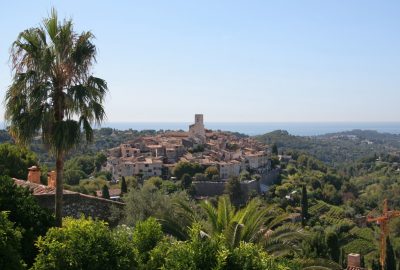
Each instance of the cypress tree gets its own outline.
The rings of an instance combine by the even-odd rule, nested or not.
[[[342,268],[346,268],[346,259],[345,252],[343,248],[341,248],[340,251],[339,265],[343,266],[342,267]]]
[[[127,187],[126,181],[124,176],[122,176],[121,181],[121,195],[128,192]]]
[[[278,148],[276,144],[274,143],[272,147],[272,154],[277,155],[278,155]]]
[[[342,256],[339,244],[339,241],[337,233],[333,231],[329,231],[328,233],[327,231],[325,238],[326,244],[328,248],[328,252],[330,257],[332,261],[339,262],[340,264],[341,254]]]
[[[192,177],[188,174],[184,174],[181,179],[181,185],[183,189],[189,189],[191,187],[192,183]]]
[[[395,256],[394,252],[393,247],[391,244],[390,239],[388,236],[386,239],[386,253],[385,266],[384,270],[396,270],[396,263]]]
[[[109,190],[107,185],[104,185],[102,189],[102,198],[109,199],[110,199],[110,197]]]
[[[371,269],[374,270],[380,270],[380,266],[378,261],[374,259],[373,258],[371,265]]]
[[[308,218],[308,198],[307,191],[305,183],[302,187],[301,207],[301,211],[302,223],[303,227],[305,225]]]
[[[361,254],[360,253],[361,259],[360,266],[363,268],[365,268],[365,259],[363,255]]]

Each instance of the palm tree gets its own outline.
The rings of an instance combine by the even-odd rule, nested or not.
[[[40,26],[28,29],[20,33],[17,39],[12,45],[10,57],[13,71],[13,80],[6,93],[5,101],[6,107],[5,118],[8,124],[11,135],[21,144],[28,144],[34,136],[40,133],[44,142],[55,156],[57,176],[55,203],[56,224],[61,227],[62,221],[63,169],[65,154],[80,142],[80,136],[83,130],[87,141],[92,140],[93,133],[91,125],[101,123],[105,117],[105,112],[102,104],[107,90],[107,85],[104,80],[92,76],[91,69],[96,60],[96,49],[92,41],[94,37],[91,32],[83,32],[79,34],[74,32],[72,20],[58,21],[57,12],[53,9],[49,18],[43,20]]]
[[[262,244],[269,253],[276,255],[283,255],[290,251],[294,251],[299,241],[304,238],[304,232],[299,226],[285,222],[289,218],[286,214],[278,212],[273,206],[263,207],[262,202],[258,199],[253,199],[244,207],[238,210],[233,207],[228,197],[220,196],[217,207],[215,207],[208,201],[202,202],[202,206],[206,213],[208,222],[211,224],[211,234],[223,234],[227,245],[232,248],[237,247],[241,241],[248,242],[258,243]]]
[[[190,227],[195,223],[203,224],[204,232],[211,237],[223,235],[227,246],[231,248],[238,247],[241,241],[262,244],[266,250],[275,255],[282,255],[295,250],[299,241],[305,237],[302,228],[294,224],[284,224],[288,216],[277,211],[272,206],[268,207],[262,207],[261,201],[257,199],[253,199],[242,209],[236,210],[227,196],[219,197],[217,208],[208,201],[202,201],[201,207],[206,217],[204,222],[202,214],[192,209],[189,204],[181,201],[176,202],[173,216],[167,217],[160,219],[165,232],[175,236],[182,241],[188,239]]]

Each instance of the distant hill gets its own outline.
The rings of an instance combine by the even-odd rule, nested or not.
[[[400,151],[400,135],[385,133],[380,133],[376,131],[366,130],[355,130],[328,134],[316,136],[298,136],[290,135],[287,131],[281,130],[277,130],[254,138],[266,144],[276,144],[280,152],[289,150],[302,151],[308,153],[325,162],[334,165],[357,160],[364,157],[382,153],[390,153]]]

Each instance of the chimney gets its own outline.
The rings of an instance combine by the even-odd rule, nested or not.
[[[28,169],[28,177],[27,181],[31,182],[32,183],[40,184],[41,183],[40,180],[41,174],[40,170],[37,166],[33,166],[29,168]]]
[[[356,267],[360,268],[361,266],[361,258],[360,254],[353,253],[349,253],[351,254],[348,254],[348,267]]]
[[[48,186],[51,187],[55,188],[56,184],[56,180],[57,176],[56,171],[50,171],[48,174]]]

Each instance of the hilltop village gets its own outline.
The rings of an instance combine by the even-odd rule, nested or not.
[[[167,132],[154,136],[145,136],[132,141],[127,142],[117,147],[108,150],[107,164],[102,169],[112,173],[113,179],[118,179],[123,176],[138,176],[145,179],[154,176],[158,176],[166,179],[170,178],[174,167],[179,162],[186,162],[197,163],[206,168],[212,166],[218,167],[219,175],[215,180],[224,181],[233,176],[239,176],[241,172],[246,170],[252,174],[266,175],[271,169],[271,163],[269,150],[267,146],[251,138],[247,138],[238,137],[227,132],[213,131],[205,128],[202,114],[195,114],[195,123],[189,126],[188,132]]]

